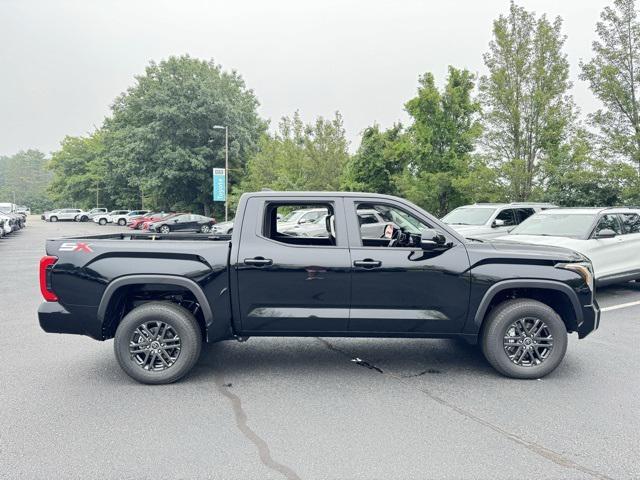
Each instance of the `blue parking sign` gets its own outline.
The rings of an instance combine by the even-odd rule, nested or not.
[[[225,169],[217,168],[213,168],[213,201],[219,201],[223,202],[226,201],[226,174]]]

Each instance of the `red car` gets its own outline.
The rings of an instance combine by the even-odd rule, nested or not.
[[[136,218],[130,221],[129,228],[136,229],[144,229],[144,223],[149,222],[156,221],[167,217],[174,214],[174,212],[156,212],[149,214],[142,217]]]
[[[162,216],[159,216],[152,220],[147,220],[142,223],[141,228],[143,230],[149,230],[151,224],[152,224],[159,221],[164,221],[168,219],[172,218],[178,215],[183,215],[183,213],[172,213],[174,212],[166,214],[162,214]]]

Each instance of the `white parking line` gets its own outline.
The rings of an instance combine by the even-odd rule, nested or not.
[[[622,304],[615,305],[607,307],[601,308],[601,312],[610,311],[640,305],[640,301],[633,301],[635,302],[630,302]]]

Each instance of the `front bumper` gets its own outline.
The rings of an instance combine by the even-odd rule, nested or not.
[[[596,300],[594,298],[591,305],[587,305],[583,307],[583,318],[577,330],[579,338],[584,338],[599,327],[601,313],[600,308]]]

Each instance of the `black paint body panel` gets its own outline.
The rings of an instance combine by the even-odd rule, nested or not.
[[[133,234],[121,234],[47,240],[46,251],[59,259],[50,272],[52,289],[59,298],[58,302],[43,303],[39,311],[40,324],[45,331],[88,335],[101,340],[108,338],[109,304],[121,286],[145,284],[173,284],[191,291],[201,305],[208,341],[215,341],[239,336],[260,335],[287,336],[297,335],[417,337],[463,336],[473,339],[478,335],[484,315],[493,295],[508,288],[552,290],[567,296],[579,321],[575,329],[582,338],[598,326],[599,312],[591,291],[577,273],[555,267],[557,263],[586,261],[583,256],[567,249],[510,243],[474,242],[464,239],[426,212],[404,200],[383,195],[316,192],[260,192],[243,195],[239,204],[232,236]],[[432,250],[362,246],[355,207],[361,201],[381,203],[403,209],[444,234],[448,247]],[[334,211],[337,235],[335,245],[313,246],[285,244],[263,236],[262,216],[267,204],[274,201],[311,204],[330,203]],[[354,260],[377,259],[381,266],[374,268],[355,267]],[[71,251],[61,246],[78,242],[87,244],[90,250]],[[269,265],[249,265],[245,259],[268,258]]]

